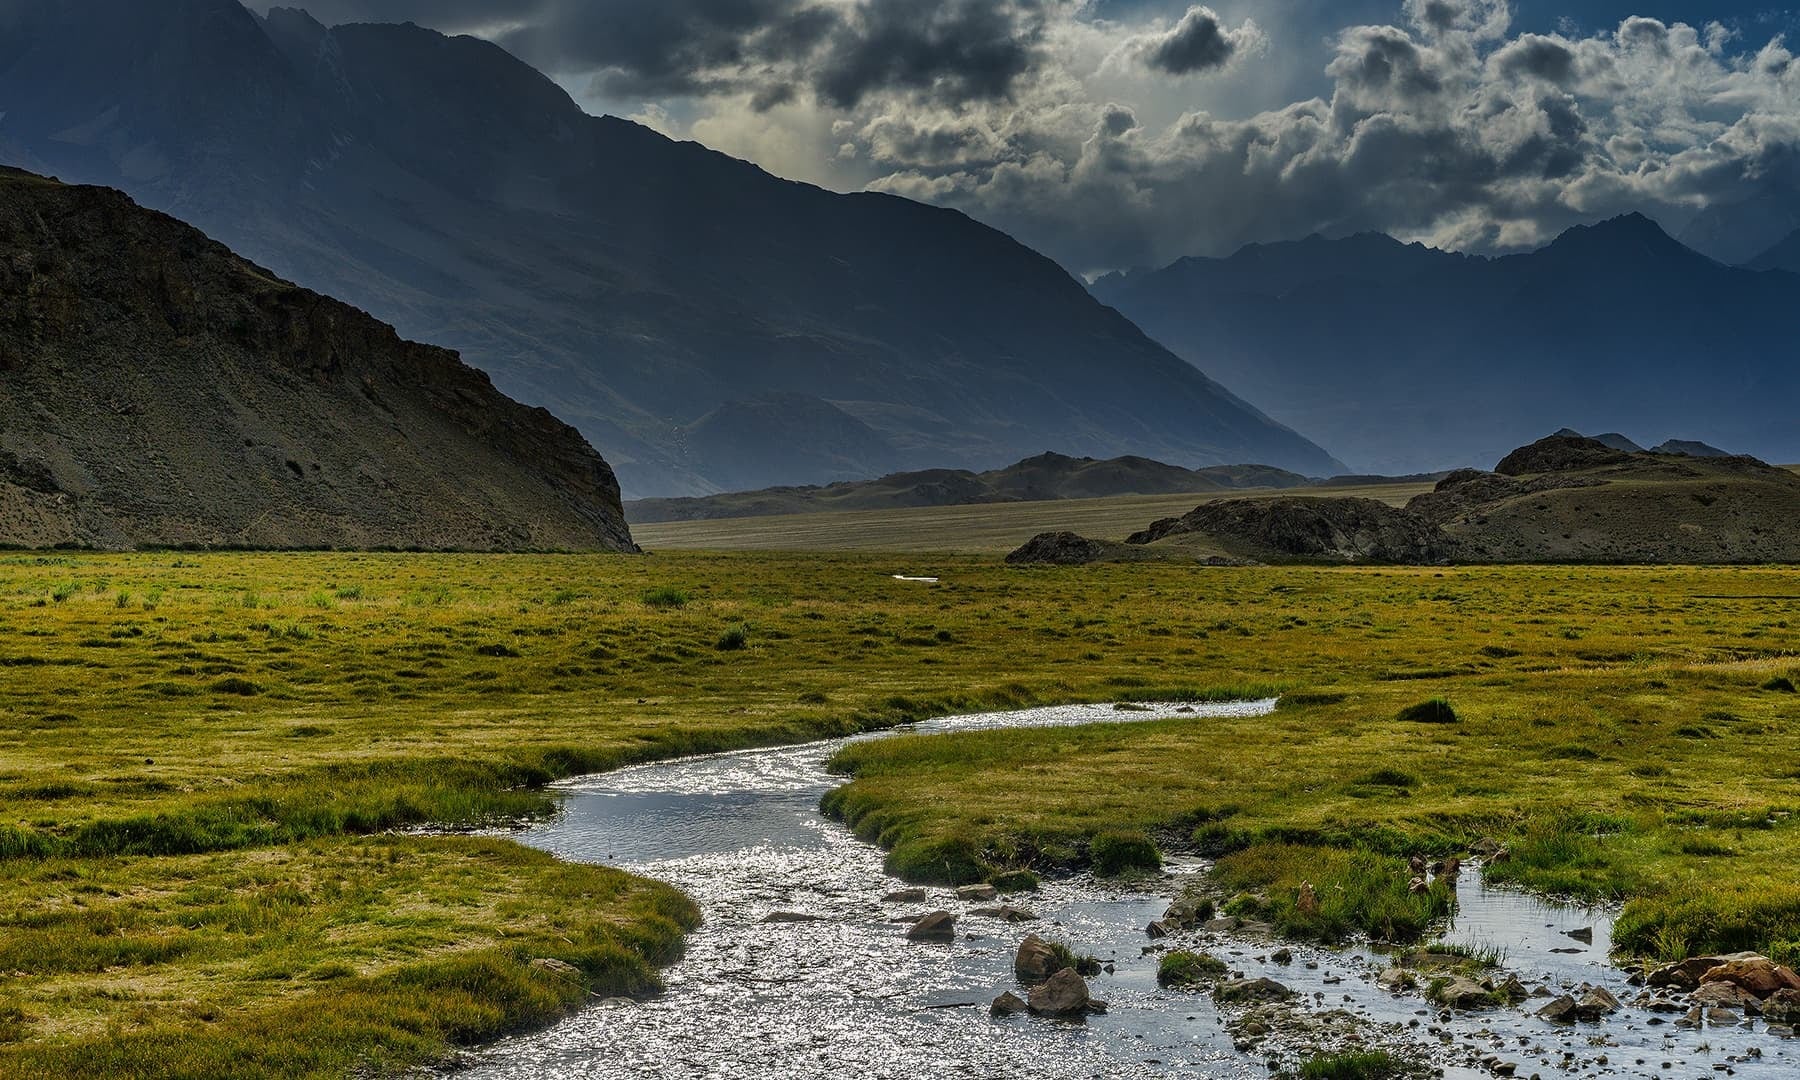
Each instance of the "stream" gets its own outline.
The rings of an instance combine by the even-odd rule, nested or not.
[[[463,1056],[458,1077],[533,1080],[572,1077],[856,1078],[1259,1077],[1295,1059],[1281,1032],[1243,1051],[1210,996],[1156,986],[1157,957],[1144,930],[1204,862],[1174,859],[1164,874],[1123,884],[1079,876],[1045,881],[1039,891],[1010,898],[1040,917],[1023,925],[975,915],[944,888],[917,904],[883,903],[902,883],[884,873],[882,853],[818,813],[820,796],[843,781],[824,766],[846,739],[656,763],[566,782],[560,813],[517,838],[571,861],[603,863],[671,883],[700,903],[706,923],[688,938],[685,957],[664,972],[668,992],[650,1001],[606,1000],[543,1032],[512,1038]],[[1752,1023],[1689,1030],[1629,1004],[1640,992],[1609,962],[1611,915],[1482,886],[1478,872],[1467,872],[1458,885],[1459,911],[1444,940],[1503,952],[1503,967],[1532,987],[1605,986],[1628,1006],[1605,1023],[1557,1026],[1531,1015],[1540,999],[1518,1008],[1450,1015],[1411,994],[1391,994],[1374,983],[1388,959],[1365,947],[1330,949],[1290,946],[1292,961],[1277,963],[1274,943],[1197,930],[1155,945],[1205,949],[1248,977],[1269,976],[1300,994],[1298,1011],[1316,1031],[1359,1031],[1364,1042],[1428,1060],[1451,1080],[1490,1076],[1495,1060],[1515,1066],[1517,1077],[1745,1076],[1757,1079],[1800,1076],[1800,1048]],[[1027,931],[1064,942],[1113,966],[1088,982],[1110,1010],[1083,1023],[989,1016],[988,1003],[1006,989],[1022,993],[1011,972],[1012,954]],[[1077,706],[944,718],[857,739],[989,729],[1265,715],[1274,701],[1147,707]],[[942,908],[958,913],[958,940],[952,945],[909,944],[900,918]],[[773,912],[805,913],[822,921],[762,923]],[[1591,929],[1591,944],[1567,935]]]

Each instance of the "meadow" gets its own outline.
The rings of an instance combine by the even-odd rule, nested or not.
[[[338,1075],[399,1070],[496,1035],[547,1023],[594,996],[647,993],[699,914],[673,890],[602,868],[564,865],[493,832],[497,824],[552,812],[551,780],[655,758],[848,733],[949,712],[1062,702],[1284,695],[1274,717],[897,739],[857,747],[838,761],[848,781],[827,807],[889,850],[894,871],[919,880],[968,880],[1017,870],[1130,869],[1177,849],[1221,855],[1220,889],[1300,935],[1399,930],[1419,913],[1391,895],[1406,854],[1445,854],[1492,835],[1515,856],[1491,873],[1543,891],[1627,900],[1618,939],[1646,957],[1748,945],[1800,959],[1793,791],[1800,774],[1800,572],[1782,569],[1205,569],[1163,565],[1011,570],[991,556],[674,553],[638,557],[141,553],[0,555],[0,989],[0,1075]],[[1300,876],[1319,887],[1323,911],[1293,909]],[[939,575],[938,585],[894,580],[894,573]]]

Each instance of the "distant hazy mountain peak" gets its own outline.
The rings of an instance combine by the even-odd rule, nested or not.
[[[1673,258],[1712,262],[1707,257],[1687,247],[1671,236],[1657,222],[1640,212],[1633,212],[1589,225],[1575,226],[1566,231],[1542,251],[1554,255],[1615,259],[1644,257]]]
[[[1723,450],[1700,441],[1669,439],[1651,450],[1650,453],[1701,458],[1720,458],[1733,456],[1730,451]]]
[[[1624,435],[1616,432],[1612,432],[1591,436],[1586,435],[1571,428],[1565,427],[1554,433],[1552,437],[1586,439],[1599,443],[1612,449],[1632,453],[1640,453],[1645,452],[1644,448]]]

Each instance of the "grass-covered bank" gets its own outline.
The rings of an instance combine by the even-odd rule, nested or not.
[[[165,553],[122,556],[11,553],[0,558],[0,912],[0,1075],[328,1075],[394,1071],[463,1044],[548,1022],[591,995],[647,992],[696,913],[674,892],[606,870],[566,866],[505,840],[386,836],[395,827],[482,824],[547,812],[549,780],[655,758],[842,734],[944,711],[1044,701],[1067,688],[998,676],[985,648],[961,650],[932,623],[944,594],[893,580],[866,562]],[[919,664],[895,663],[872,634]],[[936,679],[932,654],[959,660]]]
[[[0,1049],[0,1071],[16,1076],[334,1076],[397,1071],[440,1058],[447,1049],[545,1025],[597,996],[644,994],[659,988],[655,967],[678,956],[682,934],[699,921],[694,905],[671,888],[604,868],[571,865],[500,839],[381,836],[324,840],[283,847],[162,858],[12,859],[0,864],[0,887],[22,906],[0,922],[0,966],[13,973],[7,982],[11,1045]]]
[[[1742,947],[1800,959],[1800,885],[1790,871],[1800,848],[1793,812],[1800,799],[1800,699],[1789,688],[1800,668],[1800,574],[1790,570],[1509,569],[1440,571],[1261,571],[1197,576],[1219,590],[1207,602],[1164,616],[1164,626],[1212,661],[1185,682],[1285,683],[1291,690],[1274,718],[1178,720],[1137,725],[892,740],[847,748],[834,765],[854,779],[827,798],[826,808],[890,851],[894,870],[928,879],[962,880],[1014,865],[1041,869],[1088,865],[1126,838],[1222,856],[1217,882],[1249,914],[1299,936],[1332,939],[1358,929],[1405,938],[1420,931],[1446,898],[1408,894],[1408,855],[1449,856],[1488,836],[1509,845],[1511,860],[1490,868],[1491,878],[1550,893],[1628,901],[1616,933],[1623,949],[1655,958]],[[1078,587],[1092,569],[1023,572],[1050,589]],[[1301,881],[1313,885],[1318,907],[1295,910]]]
[[[209,554],[71,555],[0,555],[0,913],[0,971],[24,973],[0,982],[0,1074],[209,1075],[388,1071],[463,1042],[546,1021],[585,993],[545,959],[571,964],[599,994],[639,989],[692,913],[666,891],[597,869],[565,867],[506,841],[380,836],[394,826],[471,823],[547,810],[549,779],[658,757],[848,732],[943,711],[1176,694],[1287,692],[1275,718],[898,740],[854,751],[859,778],[833,801],[914,876],[984,874],[1000,866],[1139,865],[1175,843],[1242,853],[1243,887],[1278,905],[1293,873],[1324,890],[1319,849],[1356,853],[1344,872],[1494,832],[1514,845],[1512,872],[1533,886],[1642,894],[1620,930],[1651,952],[1743,936],[1780,943],[1795,891],[1781,872],[1796,851],[1783,800],[1800,765],[1795,696],[1776,685],[1800,669],[1788,606],[1764,597],[1800,592],[1792,571],[1551,569],[1424,571],[1122,567],[1020,572],[977,558],[665,555],[638,558]],[[1394,907],[1373,890],[1320,908],[1317,933]],[[1405,707],[1440,696],[1454,703],[1456,724],[1397,719]],[[895,572],[943,575],[938,586],[892,580]]]

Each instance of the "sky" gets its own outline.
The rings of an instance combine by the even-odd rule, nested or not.
[[[1449,249],[1494,252],[1537,247],[1570,225],[1640,209],[1677,228],[1702,208],[1800,187],[1800,66],[1786,43],[1800,10],[1753,0],[1212,0],[1206,5],[1177,0],[289,0],[325,21],[404,21],[491,38],[554,77],[589,111],[624,116],[832,190],[880,190],[957,208],[1011,233],[1081,274],[1230,252],[1246,243],[1375,230]]]

